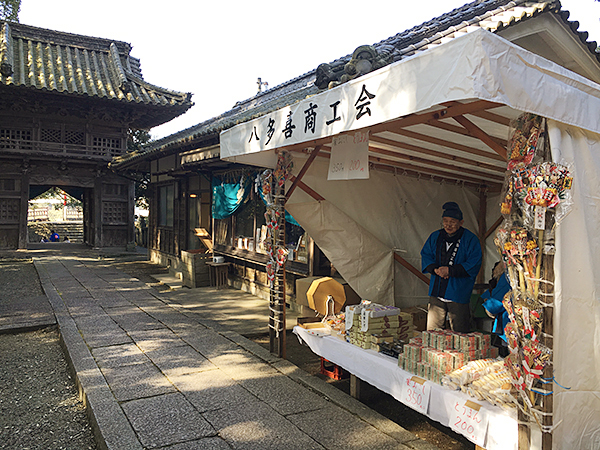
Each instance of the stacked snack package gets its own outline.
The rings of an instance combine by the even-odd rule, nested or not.
[[[502,359],[488,359],[472,361],[442,377],[442,385],[450,389],[460,390],[479,400],[486,400],[492,404],[504,407],[514,407],[514,389],[511,382],[512,378]]]
[[[357,305],[347,306],[345,316],[346,340],[352,344],[365,349],[372,349],[380,351],[384,348],[389,348],[395,344],[401,342],[406,342],[412,335],[414,331],[411,315],[400,311],[400,309],[392,306],[385,306],[367,301],[363,301]]]
[[[485,358],[494,358],[498,356],[498,349],[490,345],[490,335],[478,332],[468,333],[459,333],[446,330],[423,331],[421,337],[414,338],[404,345],[404,350],[398,359],[398,365],[403,369],[436,383],[440,383],[443,376],[461,367],[468,362]]]

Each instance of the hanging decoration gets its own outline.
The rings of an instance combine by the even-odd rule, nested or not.
[[[277,202],[277,196],[273,193],[284,187],[286,181],[291,173],[292,167],[292,162],[291,155],[286,152],[281,152],[278,156],[277,166],[274,170],[268,169],[261,173],[258,179],[267,208],[265,214],[267,230],[267,238],[265,244],[265,249],[269,258],[266,269],[269,282],[272,287],[276,275],[282,268],[287,258],[289,251],[285,246],[280,244],[285,242],[280,233],[285,233],[285,230],[280,228],[281,219],[284,212]]]
[[[502,302],[511,320],[504,329],[510,353],[505,360],[505,366],[512,376],[513,384],[517,390],[521,412],[536,422],[544,433],[550,433],[552,421],[551,411],[546,408],[545,398],[552,394],[552,384],[546,381],[543,374],[552,369],[552,357],[551,336],[544,328],[544,315],[552,314],[553,278],[545,279],[542,275],[543,263],[552,265],[554,229],[572,208],[571,192],[573,180],[569,166],[551,161],[546,132],[546,119],[526,112],[514,120],[508,146],[508,170],[505,182],[501,211],[505,219],[496,234],[495,243],[504,261],[512,290],[507,294]],[[551,273],[552,267],[546,267]]]

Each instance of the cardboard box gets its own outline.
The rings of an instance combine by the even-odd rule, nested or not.
[[[427,306],[425,305],[423,306],[415,306],[407,308],[402,308],[401,311],[409,314],[412,316],[414,328],[417,331],[422,331],[426,330],[427,324]]]

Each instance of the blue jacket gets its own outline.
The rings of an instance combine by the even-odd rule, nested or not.
[[[505,273],[498,280],[497,285],[491,290],[486,290],[481,296],[485,301],[482,306],[495,318],[492,331],[505,341],[506,339],[504,329],[510,320],[508,313],[504,307],[502,301],[506,293],[510,291],[511,287]]]
[[[434,274],[434,269],[442,266],[440,249],[443,238],[447,235],[444,230],[438,230],[432,233],[425,243],[421,252],[422,266],[422,272],[431,274],[429,296],[439,297],[459,303],[464,304],[470,303],[470,299],[474,284],[482,263],[482,251],[478,237],[467,229],[461,228],[463,230],[453,264],[450,270],[450,276],[446,281]]]

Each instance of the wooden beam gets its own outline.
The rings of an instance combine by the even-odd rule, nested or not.
[[[511,119],[503,116],[498,115],[486,110],[476,111],[470,113],[470,114],[487,120],[493,122],[506,126],[509,126]],[[449,102],[445,102],[441,105],[448,107],[458,105],[462,103],[455,101],[451,101]]]
[[[480,241],[480,245],[482,250],[482,264],[479,272],[477,276],[476,282],[481,284],[485,282],[485,268],[486,258],[485,245],[485,241],[487,206],[487,196],[486,192],[483,188],[479,193],[479,199],[478,224],[478,236]]]
[[[485,232],[484,239],[487,240],[487,239],[497,228],[504,220],[504,216],[500,216],[489,229]]]
[[[427,125],[433,127],[445,130],[453,133],[458,134],[477,139],[476,136],[471,135],[471,133],[467,130],[461,126],[455,125],[451,123],[440,121],[432,121],[427,123]],[[508,140],[499,138],[494,136],[490,136],[490,138],[500,145],[506,148],[508,144]],[[502,158],[494,153],[494,155],[498,157],[499,161]]]
[[[493,140],[490,137],[490,136],[478,127],[472,122],[463,116],[458,115],[453,118],[472,134],[478,138],[483,142],[489,147],[501,156],[502,156],[505,161],[507,160],[507,153],[506,148],[499,145]]]
[[[502,104],[483,100],[478,100],[473,102],[463,104],[461,103],[447,107],[443,107],[438,110],[420,114],[414,114],[406,116],[402,118],[375,125],[369,128],[372,133],[376,133],[386,131],[394,132],[399,129],[412,125],[421,124],[462,115],[503,106]]]
[[[395,130],[394,133],[400,135],[448,148],[452,148],[459,151],[503,162],[506,161],[500,156],[495,153],[491,153],[475,148],[464,145],[454,142],[430,136],[404,129],[400,130]],[[504,168],[499,168],[496,166],[492,166],[495,170],[499,170],[503,172],[507,169]],[[371,136],[369,140],[375,140],[375,136]],[[467,160],[472,164],[476,161],[471,160]],[[435,152],[442,154],[441,152]]]
[[[395,252],[394,253],[394,259],[400,263],[403,266],[420,279],[420,280],[429,285],[430,280],[429,279],[429,278],[411,264]]]
[[[318,201],[322,201],[326,199],[323,197],[315,191],[301,181],[298,181],[297,186],[307,193],[308,194],[313,198]],[[296,178],[294,175],[290,176],[290,180],[292,180],[292,182],[295,182]]]
[[[472,183],[478,186],[482,184],[493,184],[502,185],[498,182],[495,182],[486,175],[484,178],[474,178],[467,176],[465,176],[461,173],[450,173],[446,171],[424,166],[417,166],[374,156],[369,156],[369,161],[375,164],[386,165],[406,170],[412,170],[426,176],[429,175],[438,175],[444,178],[456,181],[463,181]]]
[[[423,176],[423,173],[414,170],[403,168],[399,171],[394,167],[387,165],[371,162],[370,167],[377,170],[418,179]],[[481,182],[472,182],[446,177],[435,175],[431,175],[426,178],[437,183],[447,183],[451,185],[457,183],[461,183],[462,185],[471,189],[478,190],[481,186]],[[500,192],[501,185],[488,185],[488,192]]]
[[[487,178],[484,183],[479,179],[462,176],[458,174],[444,172],[428,168],[406,164],[381,158],[374,156],[370,156],[369,160],[372,168],[379,170],[395,173],[399,169],[407,175],[415,178],[424,177],[435,182],[461,183],[473,189],[481,188],[482,184],[485,184],[489,192],[496,193],[501,191],[502,183],[495,182]],[[299,187],[317,200],[323,200],[324,198],[303,183],[299,183]],[[323,146],[323,148],[319,153],[319,157],[330,159],[331,155],[328,151],[323,150],[329,147]],[[297,152],[306,152],[303,150],[291,150]],[[293,180],[293,176],[289,178]]]
[[[497,176],[464,167],[444,163],[436,161],[432,161],[425,158],[418,157],[374,147],[370,147],[369,150],[373,153],[379,154],[413,162],[448,170],[455,171],[462,173],[466,173],[485,180],[500,182],[504,181],[504,177]]]
[[[291,186],[285,196],[285,201],[289,200],[290,197],[296,188],[299,182],[301,182],[303,177],[314,160],[318,154],[322,146],[318,144],[314,149],[309,156],[307,160],[300,171],[298,175],[294,180]]]

